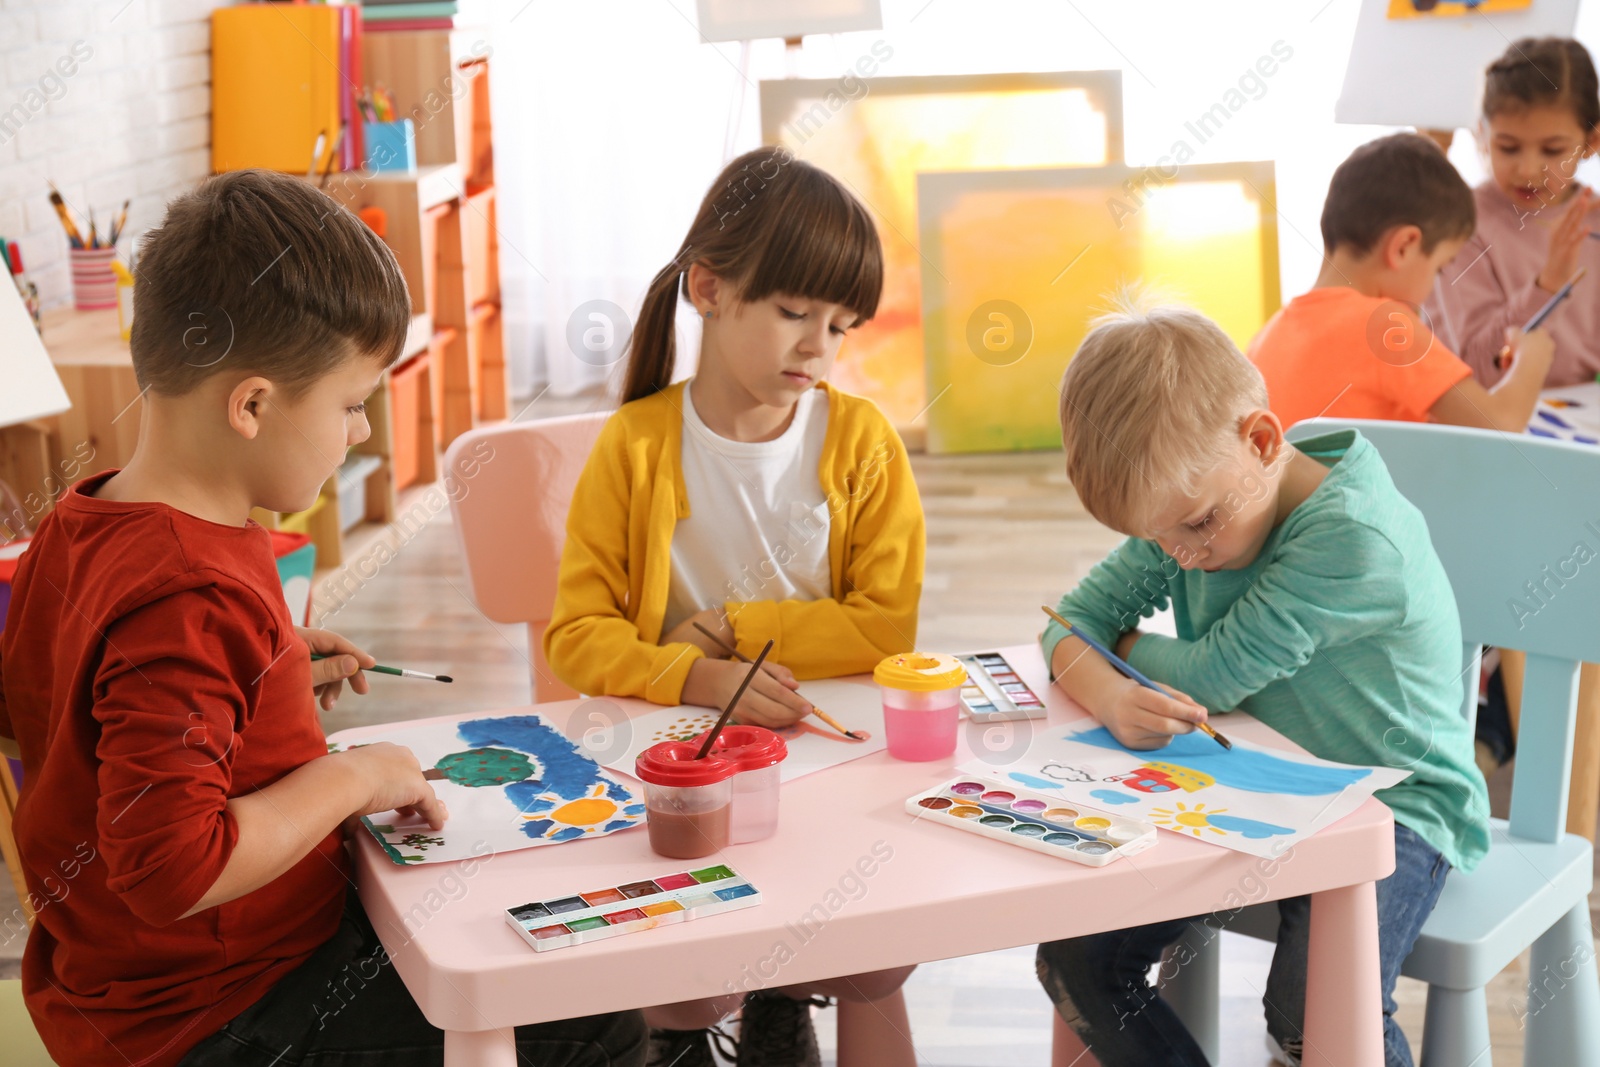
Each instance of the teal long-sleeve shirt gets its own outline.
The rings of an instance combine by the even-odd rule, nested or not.
[[[1318,757],[1349,764],[1404,767],[1413,773],[1399,784],[1377,793],[1398,820],[1440,851],[1453,866],[1469,872],[1489,849],[1486,783],[1473,762],[1473,738],[1461,711],[1464,689],[1462,634],[1454,597],[1421,513],[1397,491],[1375,447],[1353,430],[1303,441],[1300,450],[1330,468],[1322,483],[1273,530],[1256,559],[1240,571],[1185,571],[1153,541],[1129,538],[1060,601],[1058,612],[1107,645],[1171,603],[1179,636],[1144,635],[1134,646],[1128,661],[1147,676],[1186,693],[1214,712],[1237,708],[1250,713]],[[1052,621],[1040,641],[1047,662],[1066,631]]]

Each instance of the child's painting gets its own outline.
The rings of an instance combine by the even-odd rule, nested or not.
[[[1590,382],[1573,386],[1544,390],[1541,394],[1528,428],[1528,434],[1593,446],[1600,446],[1600,384]]]
[[[802,681],[799,692],[851,731],[867,735],[865,742],[845,738],[814,715],[775,732],[785,740],[788,754],[781,767],[780,780],[786,782],[885,749],[884,724],[879,688],[837,679]],[[688,704],[647,713],[617,725],[592,731],[583,738],[581,746],[596,754],[608,767],[632,776],[637,755],[661,741],[692,739],[714,725],[721,712]]]
[[[451,815],[439,832],[414,819],[403,822],[391,811],[362,818],[393,862],[407,864],[446,862],[614,833],[645,823],[643,799],[583,753],[563,735],[536,715],[511,715],[463,721],[399,726],[379,734],[348,730],[329,738],[330,753],[384,740],[412,749]]]
[[[1231,751],[1200,732],[1177,736],[1164,748],[1145,751],[1127,750],[1103,727],[1080,722],[1035,736],[1024,759],[1005,769],[982,762],[967,763],[961,770],[1010,779],[1032,790],[1055,793],[1085,805],[1124,812],[1180,834],[1258,856],[1275,858],[1299,841],[1353,811],[1373,793],[1403,780],[1410,772],[1399,768],[1350,766],[1287,751],[1264,747],[1230,736]]]
[[[870,211],[877,225],[884,256],[883,290],[875,319],[851,331],[830,378],[837,387],[872,398],[898,427],[916,423],[932,398],[924,387],[921,298],[922,279],[917,220],[917,175],[924,172],[998,168],[1098,166],[1123,160],[1121,74],[1117,71],[1062,72],[901,77],[875,76],[852,94],[840,79],[763,81],[760,86],[762,143],[783,146],[842,180]],[[1004,259],[1005,247],[997,242],[985,252],[984,263]]]
[[[922,174],[918,182],[923,324],[928,397],[927,446],[930,454],[1060,449],[1059,388],[1063,370],[1096,316],[1111,309],[1116,291],[1135,283],[1149,288],[1155,296],[1188,304],[1214,320],[1243,349],[1280,304],[1273,164],[1264,162],[1135,168],[1122,166]]]
[[[1389,0],[1387,15],[1389,19],[1408,19],[1438,17],[1452,17],[1470,14],[1490,14],[1529,9],[1533,0]]]

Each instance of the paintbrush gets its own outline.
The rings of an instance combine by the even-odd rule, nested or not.
[[[400,677],[405,677],[449,683],[453,683],[453,677],[448,675],[439,675],[403,668],[376,664],[372,667],[360,668],[366,671]],[[311,657],[313,661],[329,658],[343,653],[313,653]]]
[[[821,709],[813,705],[811,711],[825,723],[846,737],[856,741],[865,741],[867,738],[848,729]],[[741,662],[748,664],[752,662],[749,658],[736,650],[702,625],[697,622],[692,625],[730,655]]]
[[[84,244],[80,233],[74,222],[61,194],[51,183],[49,199],[74,247],[83,248]]]
[[[1587,268],[1579,268],[1570,280],[1550,298],[1523,327],[1523,333],[1526,334],[1538,329],[1559,304],[1571,294],[1575,285],[1585,276]],[[1504,346],[1496,358],[1496,367],[1503,368],[1508,366],[1512,352],[1510,344]]]
[[[761,665],[775,643],[769,639],[714,726],[708,734],[695,759],[703,759],[708,755],[715,741],[730,720],[734,709],[761,666]]]
[[[1155,692],[1169,695],[1148,678],[1098,641],[1081,630],[1047,606],[1042,606],[1042,610],[1051,618],[1102,656],[1110,664],[1131,680]],[[1226,738],[1206,723],[1196,723],[1197,727],[1225,748],[1231,750],[1233,746]]]

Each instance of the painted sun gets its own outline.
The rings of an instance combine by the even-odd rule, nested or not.
[[[1204,837],[1202,830],[1208,829],[1220,836],[1227,836],[1225,831],[1209,824],[1210,817],[1224,812],[1229,809],[1215,809],[1207,810],[1205,804],[1197,803],[1191,807],[1182,802],[1175,802],[1176,811],[1163,808],[1153,808],[1148,813],[1151,820],[1160,826],[1181,832],[1187,828],[1196,837]]]

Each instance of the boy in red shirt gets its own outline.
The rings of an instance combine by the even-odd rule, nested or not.
[[[1280,310],[1252,341],[1248,353],[1267,383],[1270,406],[1286,427],[1311,417],[1430,421],[1520,433],[1525,429],[1555,352],[1543,329],[1522,337],[1512,330],[1507,339],[1516,351],[1510,372],[1490,391],[1473,379],[1469,367],[1436,336],[1416,311],[1432,290],[1440,267],[1451,260],[1473,232],[1476,212],[1472,192],[1434,143],[1416,134],[1394,134],[1358,147],[1334,173],[1320,221],[1326,255],[1315,287]]]
[[[131,351],[144,399],[142,434],[128,467],[87,478],[66,493],[21,560],[0,653],[0,733],[19,744],[25,777],[14,827],[30,892],[40,905],[23,960],[24,999],[52,1057],[67,1065],[442,1063],[442,1033],[428,1024],[394,972],[355,897],[340,832],[345,819],[398,807],[441,827],[447,815],[409,749],[382,743],[328,755],[313,689],[330,708],[345,677],[361,692],[371,657],[332,633],[294,628],[281,593],[266,531],[248,518],[252,506],[286,513],[307,509],[348,448],[369,436],[362,404],[402,349],[411,303],[393,254],[350,213],[303,181],[263,171],[221,174],[178,198],[142,246]],[[517,1029],[519,1049],[539,1065],[642,1063],[646,1033],[638,1012]],[[313,664],[311,651],[339,654]]]

